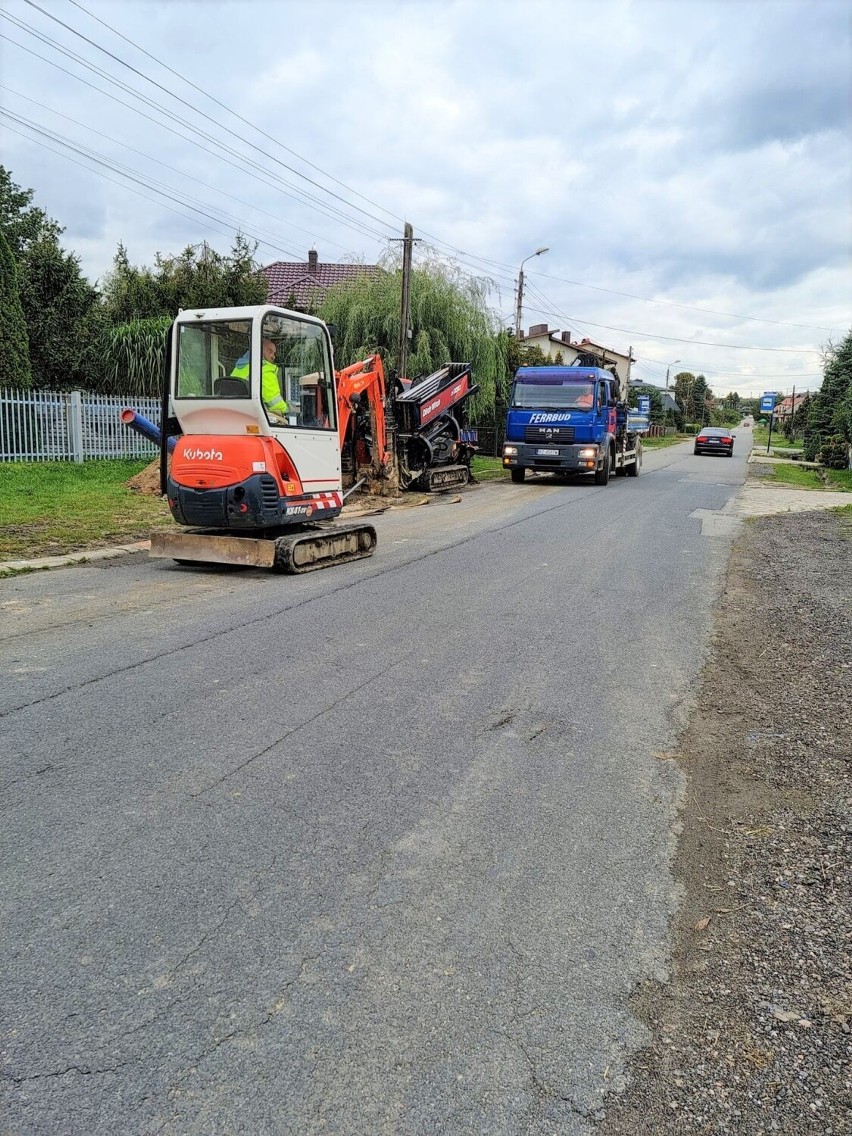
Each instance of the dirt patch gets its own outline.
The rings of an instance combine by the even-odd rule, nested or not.
[[[158,457],[126,483],[131,491],[146,495],[161,496],[160,479],[160,461]]]
[[[849,1061],[852,1020],[849,851],[852,828],[852,531],[843,515],[822,512],[762,518],[747,523],[733,550],[711,657],[706,665],[695,714],[675,756],[689,779],[675,872],[686,894],[675,928],[671,983],[647,983],[635,995],[634,1010],[652,1030],[653,1042],[633,1060],[631,1083],[623,1096],[610,1102],[599,1136],[725,1133],[752,1136],[774,1133],[834,1136],[852,1131]]]

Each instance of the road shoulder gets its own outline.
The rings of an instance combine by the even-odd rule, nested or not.
[[[847,513],[815,512],[754,519],[743,526],[734,546],[711,653],[703,673],[695,713],[675,755],[689,780],[674,871],[686,897],[675,926],[671,982],[646,984],[635,993],[633,1009],[652,1031],[653,1043],[633,1060],[631,1084],[622,1098],[611,1100],[600,1136],[663,1136],[667,1133],[734,1133],[745,1136],[776,1132],[827,1136],[849,1130],[850,969],[848,915],[852,901],[848,878],[852,747],[852,612],[852,520]]]

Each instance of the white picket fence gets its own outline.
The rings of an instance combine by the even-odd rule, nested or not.
[[[0,461],[29,461],[66,460],[78,462],[96,458],[153,458],[159,450],[153,443],[120,422],[120,411],[129,407],[158,426],[160,418],[159,399],[100,395],[76,391],[61,393],[0,389]]]

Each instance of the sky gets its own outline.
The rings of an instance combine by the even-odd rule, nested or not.
[[[0,159],[17,185],[34,190],[34,202],[66,228],[61,241],[93,282],[104,278],[121,241],[135,265],[204,241],[226,254],[238,229],[257,242],[258,262],[303,261],[314,247],[321,262],[375,262],[399,245],[406,220],[415,227],[415,263],[436,257],[489,284],[489,304],[504,326],[513,327],[518,269],[524,270],[522,327],[542,323],[635,356],[632,377],[660,385],[683,370],[704,374],[716,395],[818,390],[824,349],[852,327],[852,4],[845,0],[86,0],[0,0]]]

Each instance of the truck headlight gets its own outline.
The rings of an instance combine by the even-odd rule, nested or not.
[[[578,455],[579,459],[591,459],[597,457],[597,447],[587,447],[579,450]]]
[[[503,450],[503,456],[517,456],[518,450],[516,446],[508,445],[504,445]]]

